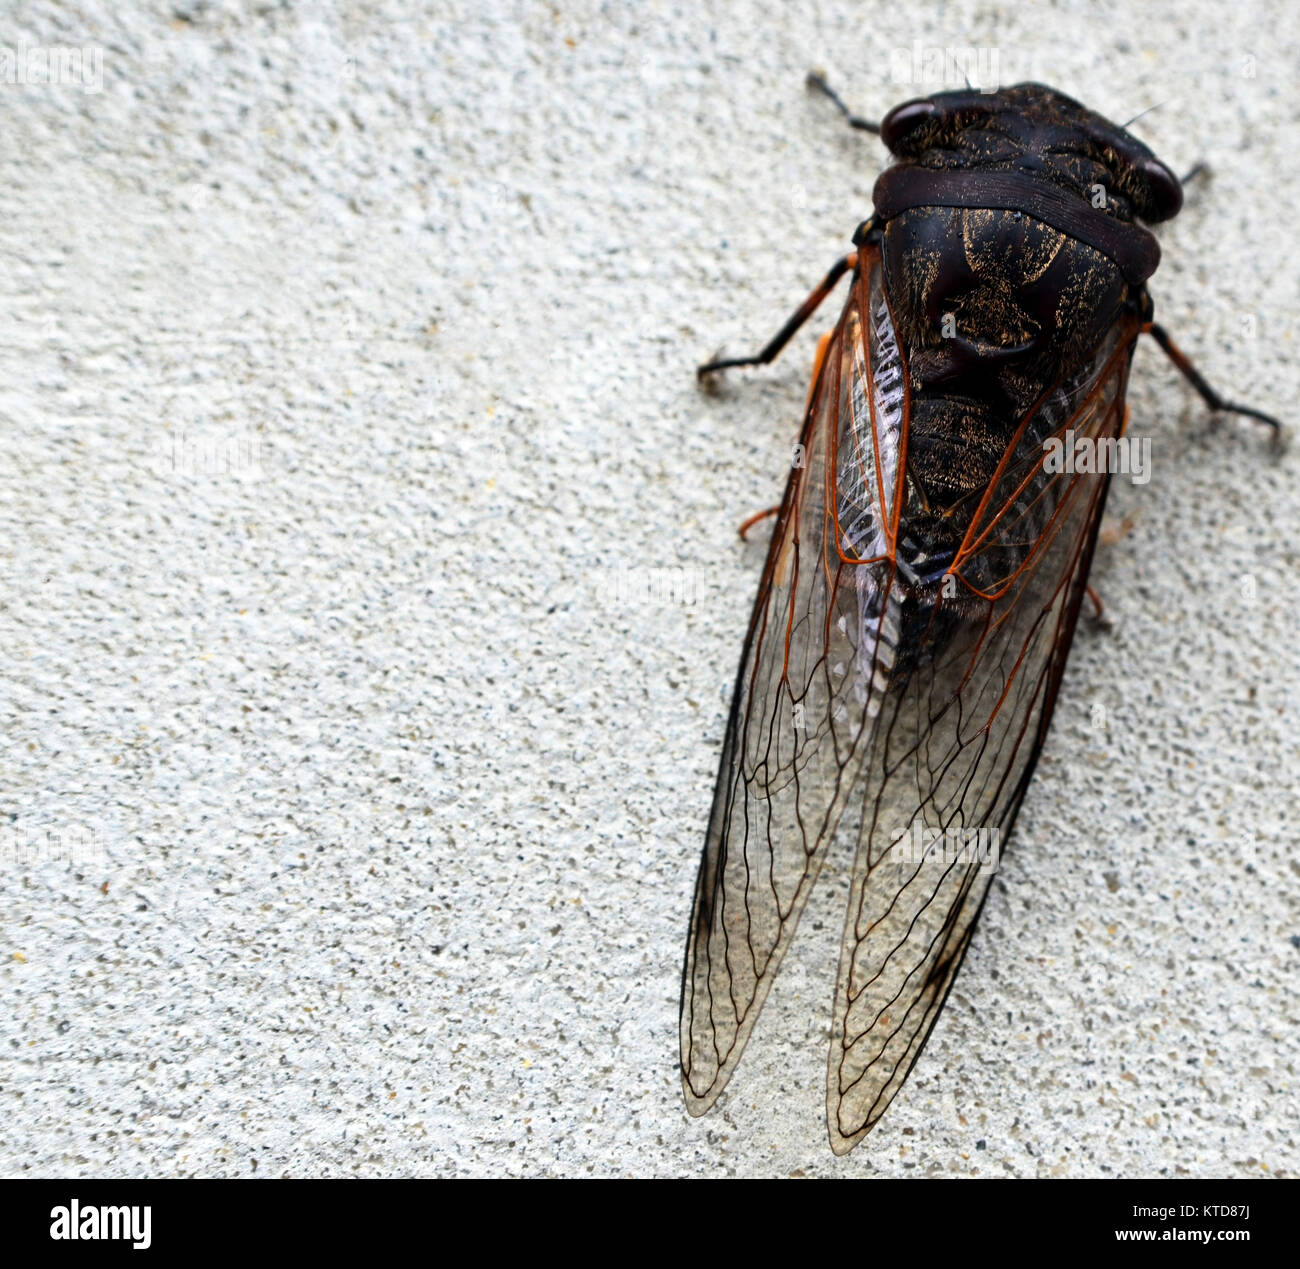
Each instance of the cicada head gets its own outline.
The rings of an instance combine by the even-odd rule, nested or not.
[[[881,137],[894,155],[904,162],[936,167],[1008,168],[1040,176],[1095,203],[1098,184],[1106,190],[1108,212],[1120,220],[1157,223],[1175,216],[1182,206],[1182,188],[1174,173],[1134,136],[1066,95],[1039,83],[1023,83],[988,94],[970,90],[943,93],[903,103],[888,113],[881,125]]]

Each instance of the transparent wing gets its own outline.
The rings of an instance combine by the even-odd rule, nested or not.
[[[941,568],[924,544],[908,537],[912,506],[904,510],[892,584],[903,608],[904,639],[862,755],[859,786],[839,830],[856,841],[855,865],[838,974],[828,1073],[828,1128],[833,1151],[843,1155],[862,1139],[888,1107],[925,1044],[956,974],[1046,733],[1078,613],[1108,484],[1107,476],[1054,470],[1044,446],[1050,438],[1107,444],[1122,432],[1125,386],[1137,324],[1117,326],[1082,373],[1054,389],[1025,417],[979,505],[966,509],[961,544]],[[878,639],[877,663],[889,632]]]
[[[1107,480],[1047,470],[1043,442],[1070,432],[1090,440],[1118,435],[1136,322],[1118,326],[1082,372],[1054,388],[1025,416],[981,501],[952,510],[945,543],[936,542],[921,494],[907,475],[908,387],[876,253],[863,251],[848,303],[817,374],[801,439],[804,465],[793,470],[772,539],[740,666],[692,912],[682,988],[681,1067],[688,1110],[701,1115],[716,1099],[735,1068],[832,839],[857,852],[836,992],[828,1084],[828,1122],[833,1149],[844,1154],[877,1122],[920,1053],[957,970],[1045,734],[1079,608]]]
[[[878,257],[864,254],[850,297],[816,374],[796,464],[776,523],[739,670],[688,933],[681,1004],[681,1066],[687,1106],[693,1115],[705,1112],[730,1078],[797,923],[838,820],[851,796],[877,689],[853,669],[871,661],[875,633],[864,597],[884,595],[899,512],[901,432],[906,396],[900,358],[887,317],[878,326],[865,316],[873,292],[879,298]],[[846,560],[839,549],[840,519],[846,515],[851,536],[869,552]]]

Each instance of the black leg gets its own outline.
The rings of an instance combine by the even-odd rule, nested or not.
[[[1152,337],[1212,410],[1238,414],[1255,419],[1271,428],[1273,433],[1272,440],[1274,449],[1279,451],[1283,448],[1284,432],[1282,425],[1277,419],[1254,408],[1227,401],[1216,392],[1199,373],[1186,356],[1173,342],[1165,330],[1153,322],[1149,322],[1144,328]]]
[[[698,378],[703,379],[714,372],[729,368],[771,363],[797,331],[833,289],[843,275],[857,266],[857,253],[850,253],[835,264],[821,283],[764,348],[753,356],[734,358],[720,358],[701,365],[697,371]]]
[[[852,128],[869,132],[876,135],[880,134],[880,124],[865,119],[852,113],[835,91],[830,87],[821,73],[813,71],[806,76],[806,86],[822,93],[832,101]]]

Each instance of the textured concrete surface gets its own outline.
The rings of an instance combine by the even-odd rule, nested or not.
[[[737,541],[737,522],[778,496],[816,332],[805,331],[777,365],[698,395],[691,366],[716,348],[747,349],[775,329],[863,218],[883,151],[802,90],[804,71],[819,64],[865,114],[943,84],[915,79],[944,47],[996,49],[1001,80],[1041,77],[1124,122],[1174,166],[1214,168],[1163,237],[1157,309],[1214,382],[1294,417],[1299,13],[1288,3],[1122,5],[652,4],[158,4],[27,4],[0,39],[29,59],[0,85],[3,287],[0,317],[1,716],[0,1169],[6,1174],[1278,1175],[1298,1170],[1299,453],[1274,464],[1250,426],[1218,427],[1151,347],[1135,363],[1133,434],[1153,438],[1153,480],[1113,491],[1114,532],[1094,571],[1116,628],[1078,639],[1050,743],[954,996],[908,1086],[863,1148],[834,1160],[822,1123],[825,1043],[848,861],[832,860],[735,1081],[709,1118],[685,1117],[675,1064],[680,947],[734,667],[764,545]],[[30,52],[50,45],[99,49],[80,68],[46,84]]]

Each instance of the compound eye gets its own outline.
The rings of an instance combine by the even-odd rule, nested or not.
[[[1183,193],[1180,183],[1171,170],[1153,157],[1141,161],[1138,168],[1149,192],[1149,208],[1143,218],[1152,223],[1166,220],[1177,214],[1183,203]]]
[[[928,99],[915,99],[903,103],[891,110],[882,121],[880,134],[883,141],[892,152],[898,152],[899,144],[917,127],[936,113],[936,105]]]

